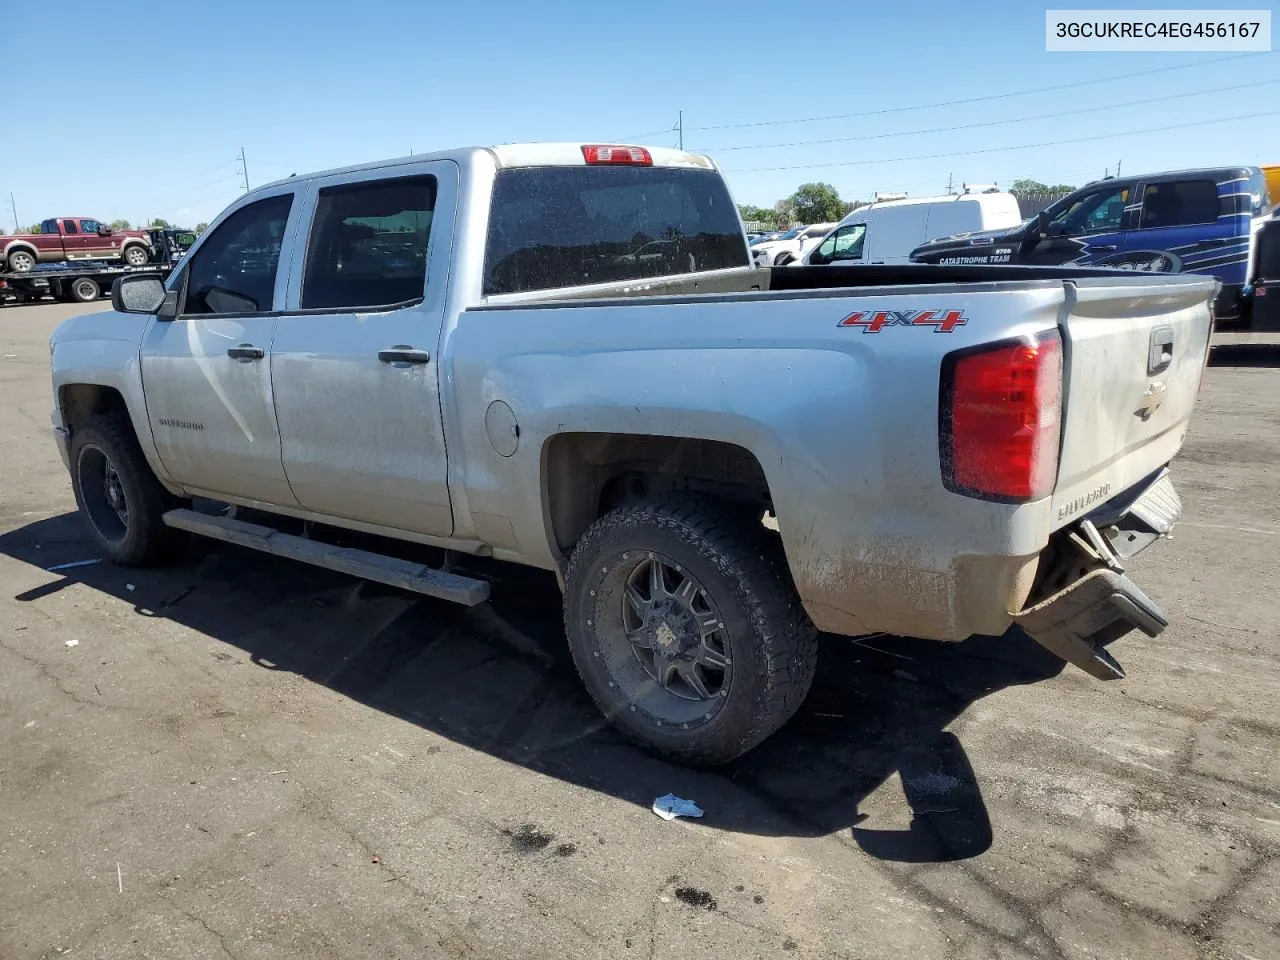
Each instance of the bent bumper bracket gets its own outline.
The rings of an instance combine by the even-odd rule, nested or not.
[[[1154,638],[1168,626],[1168,619],[1162,610],[1123,574],[1111,569],[1097,569],[1042,601],[1024,610],[1013,619],[1031,637],[1053,653],[1101,680],[1119,679],[1125,676],[1124,668],[1105,650],[1104,646],[1136,628]]]

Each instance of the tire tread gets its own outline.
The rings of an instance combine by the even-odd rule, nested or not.
[[[753,630],[763,678],[761,694],[755,702],[749,724],[731,742],[693,742],[678,748],[661,748],[632,736],[640,745],[673,761],[707,764],[725,763],[748,751],[782,727],[800,707],[815,676],[817,661],[817,632],[803,608],[788,571],[780,541],[747,512],[733,509],[713,499],[689,496],[624,505],[608,513],[591,526],[577,544],[568,564],[564,605],[566,628],[570,628],[574,599],[586,573],[582,568],[597,546],[619,530],[656,525],[682,537],[723,574],[737,584],[738,600],[744,604]],[[579,664],[579,673],[585,683],[587,678]],[[608,715],[608,705],[599,704]]]

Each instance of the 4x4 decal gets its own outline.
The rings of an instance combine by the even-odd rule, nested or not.
[[[968,322],[961,309],[943,309],[939,310],[872,311],[857,311],[850,314],[839,322],[838,327],[862,327],[864,334],[877,333],[886,327],[894,326],[917,327],[932,327],[935,333],[951,333],[959,326]]]

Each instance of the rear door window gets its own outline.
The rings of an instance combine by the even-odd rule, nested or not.
[[[495,180],[488,232],[483,289],[485,296],[751,266],[739,215],[720,176],[710,171],[679,168],[582,166],[514,168],[500,171]]]
[[[194,253],[186,277],[186,290],[182,314],[217,314],[266,312],[272,309],[276,277],[282,244],[293,199],[293,194],[285,194],[251,203],[237,210],[224,220]]]
[[[68,219],[63,221],[63,227],[64,233],[70,235],[79,233],[78,227],[76,221]]]
[[[1144,188],[1140,229],[1216,223],[1221,210],[1216,181],[1209,179],[1148,183]]]
[[[436,177],[422,176],[335,186],[320,190],[308,248],[300,305],[302,309],[348,309],[386,307],[421,299],[424,294],[428,245],[437,192]]]

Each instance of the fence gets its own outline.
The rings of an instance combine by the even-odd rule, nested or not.
[[[1018,193],[1014,195],[1017,200],[1021,216],[1024,220],[1033,217],[1056,201],[1068,195],[1070,191],[1054,192]]]

